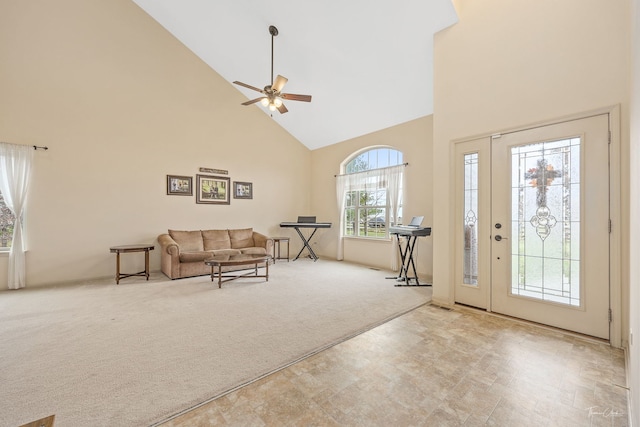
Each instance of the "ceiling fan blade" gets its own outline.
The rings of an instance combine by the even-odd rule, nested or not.
[[[313,96],[309,95],[291,94],[285,93],[280,94],[280,95],[283,99],[296,101],[311,102],[312,97]]]
[[[286,113],[288,110],[283,103],[282,105],[281,103],[280,107],[277,107],[278,111],[282,114]]]
[[[241,104],[242,105],[250,105],[258,102],[266,98],[264,97],[259,97],[261,98],[252,99],[254,100],[247,101]]]
[[[280,92],[286,83],[287,83],[288,79],[278,74],[275,80],[272,85],[272,89],[277,92]]]
[[[264,93],[263,90],[255,87],[238,81],[234,81],[233,83],[250,89],[263,93]]]

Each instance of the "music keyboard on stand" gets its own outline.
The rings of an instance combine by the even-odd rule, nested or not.
[[[408,225],[389,226],[389,233],[393,235],[397,235],[398,241],[398,248],[401,260],[400,270],[397,277],[389,277],[389,279],[395,279],[399,282],[404,282],[404,284],[398,284],[394,286],[430,286],[430,284],[420,284],[418,279],[413,255],[414,247],[418,237],[427,236],[431,235],[431,227],[424,227]],[[401,241],[401,236],[406,237],[406,247],[403,249]],[[414,276],[409,276],[409,268],[412,268]],[[411,280],[415,280],[416,284],[412,285],[410,283]]]
[[[389,234],[394,234],[406,236],[406,235],[413,236],[429,236],[431,232],[431,227],[419,227],[407,225],[408,226],[398,225],[396,226],[389,226]]]
[[[310,244],[310,242],[316,232],[320,228],[330,228],[332,224],[327,222],[323,222],[319,223],[314,221],[312,222],[282,222],[279,227],[288,228],[294,228],[302,241],[303,246],[293,261],[297,260],[300,256],[306,247],[309,253],[309,257],[316,261],[317,261],[318,257],[313,250]],[[300,228],[313,228],[313,231],[309,237],[305,238],[304,234],[300,230]]]

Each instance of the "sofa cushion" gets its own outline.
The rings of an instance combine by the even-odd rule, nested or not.
[[[255,246],[253,238],[253,228],[247,228],[245,229],[239,229],[229,230],[229,234],[231,241],[231,248],[236,248],[240,249],[242,248],[253,247]]]
[[[241,251],[242,254],[257,255],[266,255],[267,253],[265,248],[261,247],[249,247],[247,248],[242,248]]]
[[[203,243],[202,234],[200,230],[194,231],[187,231],[169,230],[170,236],[175,240],[179,247],[181,252],[184,251],[203,251],[204,249]]]
[[[219,249],[221,250],[201,251],[181,251],[179,256],[180,262],[202,262],[215,256],[226,256],[237,255],[241,254],[241,250],[235,249]]]
[[[227,249],[231,248],[231,242],[228,230],[202,230],[202,236],[203,240],[204,250],[210,250]]]
[[[213,251],[181,251],[179,256],[180,262],[203,262],[207,259],[212,258],[214,254]]]

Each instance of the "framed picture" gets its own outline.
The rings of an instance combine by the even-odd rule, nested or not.
[[[191,196],[193,195],[192,182],[192,176],[187,176],[167,175],[167,195],[180,195]]]
[[[197,186],[196,203],[211,204],[230,204],[230,177],[225,177],[196,174]]]
[[[252,199],[253,195],[252,183],[248,182],[238,182],[234,181],[234,198],[239,199]]]

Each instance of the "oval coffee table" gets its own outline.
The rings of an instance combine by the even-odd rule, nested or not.
[[[253,277],[264,277],[268,282],[268,272],[270,256],[269,255],[247,254],[241,254],[237,255],[221,255],[215,256],[204,261],[205,264],[211,266],[211,281],[213,281],[217,273],[219,289],[221,288],[221,284],[225,282],[248,276],[254,273]],[[222,268],[228,266],[240,266],[242,265],[254,265],[253,269],[247,273],[234,275],[230,274],[222,275]],[[258,275],[258,264],[262,263],[265,263],[265,275]]]

